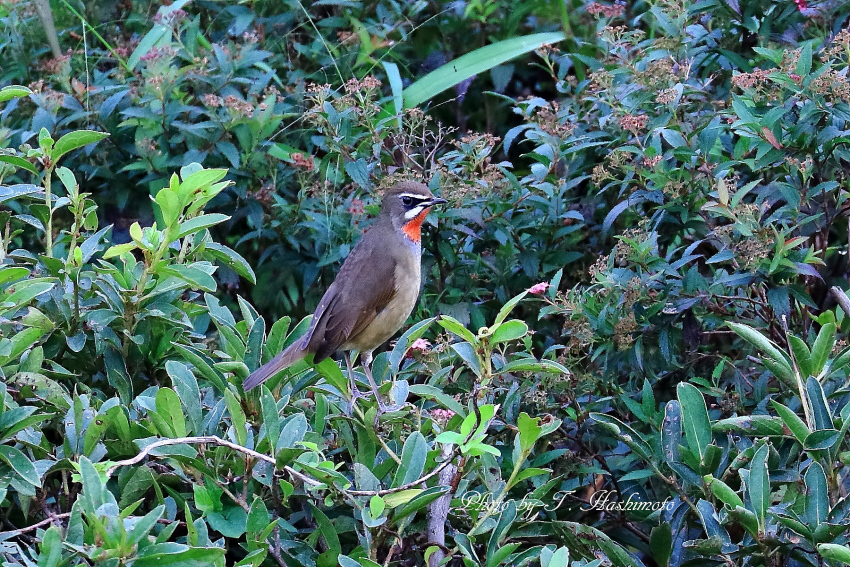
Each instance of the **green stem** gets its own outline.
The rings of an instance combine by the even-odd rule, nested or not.
[[[52,195],[51,180],[53,167],[50,167],[45,170],[44,186],[45,192],[45,204],[47,208],[47,222],[45,242],[46,254],[48,258],[53,258],[53,249],[52,220],[53,213],[52,204]]]
[[[512,486],[514,480],[519,473],[530,452],[522,452],[514,467],[510,476],[492,505],[488,506],[476,522],[471,530],[466,535],[471,538],[478,529],[482,526],[485,521],[491,517],[494,511],[498,510],[508,491]],[[457,550],[457,545],[455,547],[450,555],[454,555]]]
[[[103,44],[125,69],[128,72],[132,73],[132,69],[125,60],[118,55],[115,50],[98,32],[95,28],[91,26],[85,18],[66,0],[62,0],[64,5],[77,17],[78,17],[85,28],[86,26],[96,38]]]

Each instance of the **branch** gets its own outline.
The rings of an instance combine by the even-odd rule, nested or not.
[[[161,439],[150,444],[143,448],[138,455],[126,460],[114,462],[107,470],[107,475],[111,475],[115,470],[123,466],[132,466],[144,460],[154,450],[161,447],[182,444],[213,444],[226,447],[272,465],[276,467],[276,459],[216,436],[195,436],[177,438]],[[452,457],[442,463],[429,473],[413,481],[398,487],[376,491],[356,490],[349,490],[332,487],[349,497],[364,496],[381,496],[399,492],[413,488],[437,475],[450,464],[457,450],[452,451]],[[309,476],[287,465],[282,468],[285,472],[309,485],[314,487],[327,486],[327,484]]]
[[[71,516],[71,512],[64,513],[55,515],[29,526],[15,530],[0,532],[0,541],[5,541],[5,540],[17,537],[27,532],[33,531],[52,522],[69,518]]]

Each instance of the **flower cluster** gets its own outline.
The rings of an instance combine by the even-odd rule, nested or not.
[[[439,425],[443,428],[456,414],[453,410],[437,408],[430,411],[431,418]]]
[[[153,19],[154,23],[169,26],[178,26],[188,15],[183,9],[178,9],[165,14],[158,12],[154,15]]]
[[[754,88],[765,84],[773,71],[764,69],[756,69],[748,73],[738,73],[732,77],[732,84],[737,87],[743,90]]]
[[[674,102],[678,96],[678,91],[674,88],[669,88],[661,91],[656,95],[655,101],[660,104],[670,104]]]
[[[234,95],[229,95],[224,98],[224,105],[227,109],[232,110],[235,114],[247,117],[251,116],[254,111],[254,106],[251,102],[240,99]]]
[[[148,52],[141,56],[140,61],[145,62],[154,62],[163,59],[167,59],[176,55],[176,50],[168,46],[158,48],[156,47],[151,48]]]
[[[650,118],[646,115],[637,115],[627,114],[621,118],[619,123],[622,129],[632,132],[633,134],[637,135],[646,129]]]
[[[315,169],[315,164],[313,158],[305,154],[299,152],[291,153],[291,160],[294,167],[305,171],[310,172]]]
[[[223,99],[219,96],[211,93],[203,94],[203,101],[206,106],[213,108],[217,108],[221,107],[224,103]]]
[[[605,18],[613,18],[621,16],[625,13],[625,2],[621,1],[617,1],[614,5],[607,5],[597,2],[593,2],[586,7],[586,11],[590,14],[596,16],[600,15]]]
[[[565,138],[571,135],[577,126],[572,123],[564,121],[559,115],[560,111],[560,106],[557,101],[553,101],[548,104],[540,108],[535,115],[535,120],[543,131],[552,136],[559,138]]]
[[[364,203],[361,199],[353,198],[347,208],[348,213],[354,216],[358,216],[364,214]]]

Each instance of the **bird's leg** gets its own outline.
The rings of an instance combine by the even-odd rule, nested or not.
[[[361,361],[364,371],[376,400],[378,407],[378,412],[376,416],[376,420],[383,413],[392,411],[396,411],[402,407],[402,405],[385,406],[381,399],[377,384],[374,380],[371,369],[372,356],[372,352],[365,352],[361,354]]]
[[[363,396],[356,385],[355,374],[352,365],[350,354],[348,351],[344,351],[344,357],[350,381],[351,397],[348,406],[347,414],[350,416],[357,399]]]

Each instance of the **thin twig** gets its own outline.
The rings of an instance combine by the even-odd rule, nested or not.
[[[37,529],[52,522],[69,518],[71,516],[71,512],[64,513],[55,515],[29,526],[15,530],[0,532],[0,541],[2,541],[17,537],[23,534]]]
[[[154,450],[161,447],[182,444],[213,444],[226,447],[270,464],[276,466],[276,459],[216,436],[195,436],[158,440],[146,446],[138,455],[126,460],[115,462],[107,469],[107,474],[111,475],[115,470],[123,466],[132,466],[142,461]],[[332,487],[348,496],[381,496],[395,493],[414,488],[436,476],[445,468],[450,465],[457,452],[456,448],[452,453],[452,457],[439,465],[431,472],[413,481],[397,487],[377,491],[359,490],[348,490],[337,487]],[[311,486],[318,487],[325,487],[326,483],[313,478],[287,465],[283,467],[284,471]]]

